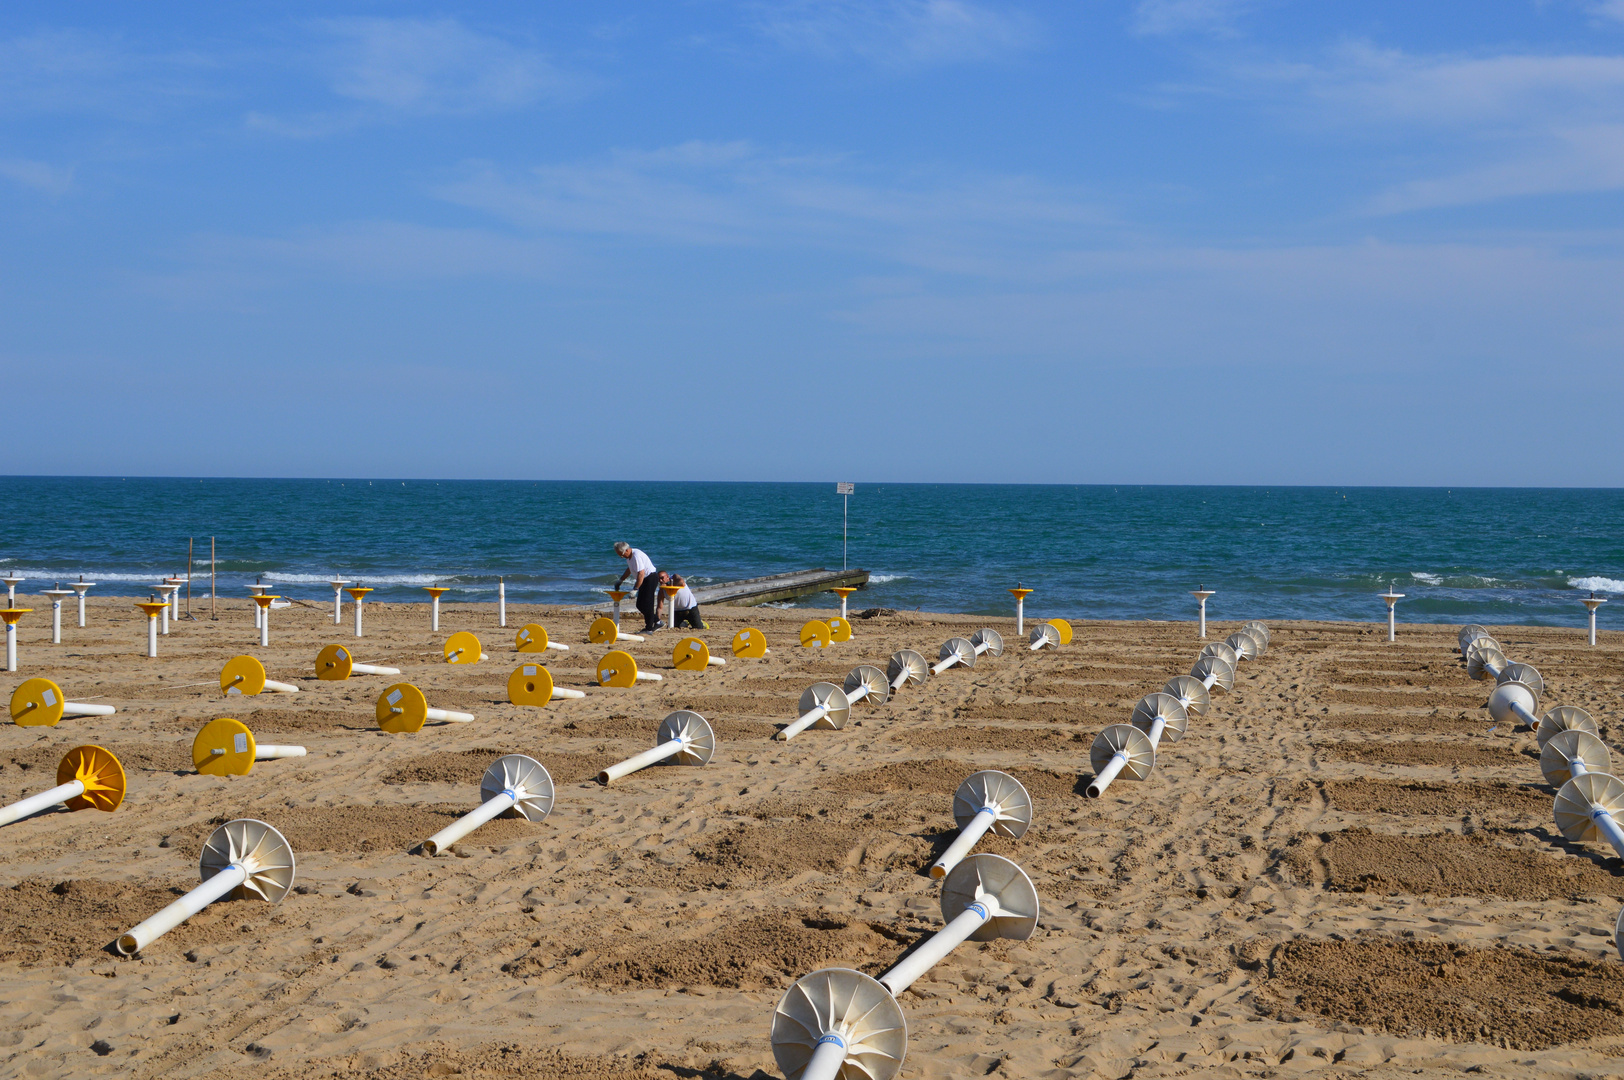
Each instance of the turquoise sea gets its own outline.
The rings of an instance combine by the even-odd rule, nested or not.
[[[1581,594],[1624,594],[1624,490],[1558,489],[1273,488],[858,484],[850,502],[849,563],[872,571],[871,587],[853,598],[854,605],[1007,615],[1016,581],[1035,589],[1028,612],[1046,617],[1188,619],[1195,613],[1189,591],[1201,584],[1218,592],[1208,607],[1213,618],[1381,620],[1386,610],[1375,594],[1396,583],[1401,621],[1582,625]],[[511,601],[568,604],[598,601],[623,567],[610,545],[624,538],[699,584],[842,563],[842,501],[833,484],[80,478],[13,477],[2,480],[9,523],[0,553],[0,569],[25,577],[24,592],[82,576],[102,584],[92,595],[141,595],[162,575],[185,570],[188,538],[194,542],[194,598],[207,590],[210,537],[215,538],[220,595],[242,596],[257,578],[291,598],[330,599],[333,573],[377,587],[376,600],[424,600],[423,584],[448,584],[448,600],[493,600],[499,574]],[[1601,609],[1600,625],[1624,628],[1624,596]],[[831,607],[827,594],[800,606]]]

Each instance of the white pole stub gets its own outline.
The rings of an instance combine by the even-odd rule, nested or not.
[[[482,805],[421,843],[421,849],[425,855],[435,856],[478,827],[511,808],[528,820],[540,822],[549,814],[554,802],[554,785],[549,773],[539,762],[525,755],[511,754],[502,757],[487,767],[482,779],[480,792]]]

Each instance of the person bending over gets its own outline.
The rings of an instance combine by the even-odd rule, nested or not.
[[[674,597],[675,607],[674,628],[689,627],[695,629],[704,629],[708,628],[701,618],[697,600],[681,574],[670,574],[668,584],[681,587]]]
[[[644,633],[651,632],[660,628],[658,617],[659,575],[651,559],[641,550],[621,541],[614,545],[615,553],[625,559],[627,566],[616,583],[616,590],[629,577],[633,578],[636,592],[635,607],[645,618]]]

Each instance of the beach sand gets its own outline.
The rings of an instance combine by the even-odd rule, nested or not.
[[[904,1078],[1400,1075],[1599,1077],[1624,1075],[1624,970],[1611,943],[1624,869],[1604,843],[1568,844],[1555,832],[1531,734],[1494,727],[1455,653],[1455,627],[1403,625],[1394,645],[1377,624],[1271,623],[1272,644],[1139,784],[1120,779],[1098,802],[1083,798],[1091,738],[1193,662],[1198,646],[1191,623],[1078,623],[1071,645],[1034,655],[1013,639],[1013,621],[906,613],[854,619],[855,640],[817,653],[794,644],[806,611],[709,608],[707,640],[728,666],[699,674],[671,670],[672,632],[628,649],[664,682],[619,691],[594,687],[583,611],[512,606],[503,631],[491,605],[446,604],[435,635],[425,605],[369,605],[358,659],[401,667],[434,706],[475,712],[477,722],[388,736],[375,728],[373,702],[391,677],[316,682],[312,659],[325,642],[357,643],[324,605],[274,611],[270,647],[261,651],[246,602],[221,601],[219,621],[182,622],[147,660],[144,618],[126,599],[91,598],[90,626],[49,645],[49,603],[22,596],[21,671],[0,680],[6,694],[31,674],[53,677],[71,699],[116,704],[118,715],[0,731],[0,802],[44,789],[67,748],[92,741],[120,755],[130,794],[116,814],[53,812],[0,829],[0,1060],[10,1076],[255,1077],[777,1077],[767,1035],[775,1001],[796,978],[825,965],[879,972],[941,923],[937,887],[924,870],[952,837],[951,793],[976,768],[1006,769],[1029,787],[1037,819],[1024,839],[982,842],[1027,869],[1044,905],[1031,941],[963,945],[901,996],[910,1029]],[[298,856],[298,888],[282,903],[218,902],[131,960],[108,952],[112,938],[196,883],[199,845],[217,823],[246,815],[282,829]],[[912,646],[933,659],[942,640],[984,625],[1002,629],[1012,648],[853,714],[848,727],[771,742],[806,686]],[[1512,659],[1536,664],[1548,682],[1545,703],[1583,705],[1616,747],[1624,635],[1587,648],[1582,630],[1509,627],[1499,635]],[[483,767],[508,751],[536,756],[557,781],[557,807],[544,823],[497,819],[434,860],[408,849],[476,803]],[[720,746],[708,767],[656,767],[602,788],[595,771],[650,746],[660,719],[685,706],[713,720]],[[263,742],[301,742],[309,758],[260,763],[246,778],[195,775],[188,752],[195,730],[220,715],[243,719]],[[545,657],[560,685],[586,689],[587,698],[529,710],[505,702],[517,627],[534,619],[572,651]],[[215,681],[223,660],[251,652],[303,693],[225,699]],[[460,628],[477,632],[490,659],[473,667],[444,665],[438,644]],[[762,626],[773,647],[764,661],[732,659],[727,642],[744,625]]]

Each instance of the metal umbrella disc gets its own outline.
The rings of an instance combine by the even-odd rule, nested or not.
[[[1222,659],[1233,669],[1238,665],[1240,659],[1234,648],[1224,642],[1210,642],[1204,645],[1198,654],[1198,659],[1205,657],[1212,656]]]
[[[1495,722],[1520,722],[1520,718],[1513,711],[1512,707],[1514,703],[1520,706],[1530,717],[1537,712],[1538,699],[1532,688],[1516,681],[1498,684],[1488,699],[1487,706]]]
[[[477,636],[467,630],[452,634],[446,641],[442,650],[447,664],[474,664],[480,661],[482,654],[482,646]]]
[[[1183,704],[1187,713],[1198,716],[1205,715],[1210,706],[1210,692],[1201,681],[1188,675],[1180,675],[1170,679],[1163,689],[1164,693],[1171,694]]]
[[[1000,771],[984,770],[971,774],[956,790],[953,803],[954,818],[960,830],[968,825],[985,806],[995,810],[992,831],[1001,836],[1018,839],[1028,830],[1033,816],[1033,808],[1029,794],[1016,778]]]
[[[554,785],[549,773],[538,761],[525,755],[509,754],[498,759],[485,769],[481,782],[480,794],[481,802],[486,802],[510,790],[518,795],[513,809],[529,821],[541,821],[548,815],[554,803]]]
[[[240,655],[229,659],[222,668],[219,681],[222,692],[230,696],[240,695],[255,696],[263,692],[267,678],[264,666],[258,659],[250,655]]]
[[[667,715],[662,721],[658,729],[655,741],[656,746],[678,739],[683,740],[685,746],[673,756],[665,759],[665,763],[698,766],[706,765],[713,757],[715,746],[715,736],[709,723],[698,713],[686,710],[678,710]]]
[[[1568,730],[1581,730],[1599,736],[1598,726],[1590,714],[1580,707],[1572,706],[1558,706],[1545,713],[1541,720],[1536,733],[1536,740],[1541,746],[1558,733]]]
[[[1529,686],[1534,690],[1537,695],[1543,696],[1545,685],[1542,677],[1534,666],[1525,663],[1513,662],[1508,665],[1497,678],[1497,682],[1517,681]]]
[[[412,684],[403,682],[386,688],[380,695],[375,710],[375,716],[380,728],[393,733],[408,733],[420,731],[427,718],[427,704],[424,693]]]
[[[836,616],[827,620],[830,630],[831,640],[835,642],[844,642],[852,640],[852,628],[849,621]]]
[[[799,714],[804,715],[814,709],[827,704],[828,710],[812,726],[816,728],[839,729],[844,727],[850,712],[849,701],[841,687],[829,682],[818,682],[807,688],[799,698]]]
[[[1606,773],[1595,773],[1573,778],[1563,785],[1556,796],[1553,810],[1556,826],[1569,841],[1581,841],[1597,839],[1600,833],[1591,817],[1594,808],[1600,808],[1617,817],[1624,808],[1624,781]]]
[[[56,780],[58,786],[77,780],[84,784],[85,792],[66,801],[66,806],[71,810],[92,808],[108,812],[116,810],[124,798],[127,788],[126,776],[121,764],[113,753],[98,745],[83,745],[71,749],[59,762]]]
[[[1559,788],[1572,778],[1571,763],[1576,760],[1582,761],[1587,773],[1611,773],[1611,757],[1609,749],[1596,735],[1580,730],[1568,730],[1556,734],[1544,744],[1540,756],[1540,767],[1547,784]]]
[[[944,661],[956,656],[955,666],[974,668],[976,657],[974,646],[968,639],[961,637],[954,637],[943,643],[939,651],[938,662]]]
[[[904,649],[892,654],[888,664],[888,683],[894,681],[906,670],[907,677],[902,685],[916,685],[924,683],[927,677],[929,666],[923,655],[914,650]]]
[[[1130,721],[1132,725],[1148,735],[1156,719],[1161,718],[1164,724],[1162,738],[1169,742],[1178,742],[1184,737],[1188,724],[1188,712],[1176,697],[1163,691],[1144,696],[1135,706]]]
[[[10,716],[18,726],[55,726],[63,717],[65,700],[59,686],[50,679],[36,677],[25,680],[16,688],[10,700]]]
[[[906,1054],[907,1034],[905,1016],[892,994],[874,978],[845,968],[828,968],[805,975],[786,991],[774,1011],[770,1035],[776,1064],[785,1077],[800,1077],[825,1033],[838,1032],[847,1044],[846,1060],[852,1068],[841,1067],[841,1080],[893,1080]]]
[[[767,652],[766,637],[760,629],[752,627],[740,631],[733,637],[732,648],[735,656],[742,658],[760,658],[765,656]]]
[[[1233,688],[1235,675],[1233,666],[1217,655],[1200,657],[1190,670],[1190,676],[1204,683],[1209,676],[1216,676],[1213,685],[1228,692]]]
[[[1498,677],[1497,673],[1505,671],[1510,663],[1508,659],[1499,649],[1492,646],[1477,646],[1469,650],[1467,656],[1467,673],[1472,679],[1483,680]]]
[[[1029,644],[1036,647],[1041,639],[1044,643],[1044,647],[1058,647],[1060,643],[1060,637],[1058,629],[1052,625],[1045,623],[1035,627],[1029,635]]]
[[[206,723],[194,739],[192,757],[195,769],[201,774],[218,775],[247,775],[254,766],[257,743],[250,729],[238,720],[230,718],[219,718]]]
[[[508,701],[515,706],[545,707],[551,702],[554,681],[548,668],[539,663],[522,664],[511,673],[507,682]]]
[[[1260,621],[1254,620],[1243,623],[1239,629],[1243,631],[1250,632],[1261,641],[1266,648],[1271,642],[1271,636],[1266,624]]]
[[[204,845],[200,859],[200,875],[204,882],[233,865],[241,865],[248,873],[246,881],[232,892],[233,898],[244,899],[252,896],[273,903],[279,902],[293,886],[295,877],[295,860],[290,845],[279,831],[263,821],[247,818],[230,821],[216,829]]]
[[[619,631],[617,626],[613,619],[606,616],[602,616],[594,620],[589,626],[588,635],[589,641],[595,644],[612,644],[618,639]]]
[[[996,901],[997,910],[969,939],[982,942],[1003,938],[1026,941],[1035,930],[1039,916],[1039,899],[1031,880],[1015,862],[997,855],[982,853],[968,856],[948,873],[942,887],[941,906],[944,920],[950,922],[974,903],[990,898]]]
[[[354,662],[353,657],[345,647],[331,643],[319,652],[315,662],[315,671],[318,679],[324,681],[345,681],[351,676]]]
[[[972,645],[976,647],[985,646],[984,653],[995,657],[1000,656],[1003,650],[1003,640],[1001,635],[998,631],[988,628],[983,628],[975,633],[971,638]]]
[[[885,672],[873,665],[861,665],[852,670],[846,677],[843,684],[843,690],[850,701],[858,688],[866,688],[866,692],[859,700],[864,704],[872,706],[883,704],[888,700],[890,693],[890,683]]]
[[[1463,650],[1470,637],[1477,635],[1487,635],[1488,631],[1481,624],[1467,624],[1458,631],[1457,638],[1458,644]]]
[[[1262,651],[1259,641],[1250,634],[1242,631],[1237,631],[1226,638],[1225,642],[1235,653],[1238,660],[1249,660],[1257,658]]]
[[[1155,765],[1155,751],[1145,733],[1130,724],[1117,724],[1106,727],[1097,735],[1090,748],[1090,764],[1096,777],[1118,752],[1126,751],[1128,759],[1121,773],[1139,782],[1149,775]]]
[[[527,623],[516,632],[515,639],[515,647],[517,652],[545,652],[549,639],[547,632],[539,623]]]

